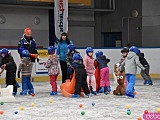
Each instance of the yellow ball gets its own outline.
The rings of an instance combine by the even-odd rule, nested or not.
[[[130,105],[126,105],[126,108],[129,109],[130,107]]]
[[[159,112],[160,114],[160,108],[157,108],[157,112]]]
[[[50,99],[49,102],[52,103],[53,101],[53,99]]]
[[[22,106],[21,105],[20,110],[24,110],[24,107]]]
[[[31,106],[34,107],[35,105],[35,103],[31,103]]]

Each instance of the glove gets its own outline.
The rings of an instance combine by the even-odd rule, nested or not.
[[[17,73],[18,78],[20,78],[20,71],[18,71],[18,75]]]

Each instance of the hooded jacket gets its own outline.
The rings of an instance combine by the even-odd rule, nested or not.
[[[106,64],[110,62],[110,59],[106,58],[106,56],[102,55],[101,55],[100,56],[96,58],[96,60],[98,63],[99,68],[101,69],[109,66]]]
[[[122,70],[124,66],[125,70],[125,74],[134,74],[135,75],[137,71],[137,66],[143,70],[145,70],[145,69],[142,65],[139,60],[139,57],[133,52],[129,52],[124,62],[121,63],[121,68]]]
[[[94,62],[94,58],[90,57],[87,55],[86,55],[84,59],[84,63],[85,67],[86,70],[88,75],[93,75],[95,71]]]
[[[19,65],[18,71],[21,71],[22,73],[22,77],[30,77],[31,75],[31,70],[32,72],[31,67],[31,61],[30,57],[23,57],[20,64]]]

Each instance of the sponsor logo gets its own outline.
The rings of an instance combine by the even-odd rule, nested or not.
[[[150,112],[146,114],[144,112],[143,117],[143,119],[146,120],[160,120],[160,113],[154,112]]]
[[[63,1],[64,0],[59,0],[59,24],[60,32],[61,32],[65,31],[63,29],[63,24],[64,20],[63,22],[64,14]]]

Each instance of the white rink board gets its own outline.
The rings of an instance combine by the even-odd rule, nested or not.
[[[149,63],[150,65],[150,74],[159,74],[160,72],[160,54],[159,56],[160,52],[160,48],[140,48],[141,52],[144,52],[145,56],[145,57]],[[113,72],[113,68],[114,64],[116,64],[121,58],[121,49],[94,49],[94,59],[95,57],[95,53],[100,50],[103,51],[104,55],[105,55],[111,60],[109,64],[108,65],[110,69],[110,74],[114,73]],[[17,50],[11,50],[11,53],[17,65],[17,69],[18,67],[20,62],[20,58],[18,53]],[[32,75],[33,77],[36,76],[49,76],[46,74],[36,74],[35,68],[35,64],[33,67],[33,71]],[[86,53],[85,49],[77,49],[81,54],[83,58],[84,58],[84,57]],[[5,78],[5,73],[4,71],[1,77],[1,78]],[[138,74],[140,70],[139,67],[137,72]],[[45,48],[44,50],[46,50]]]

